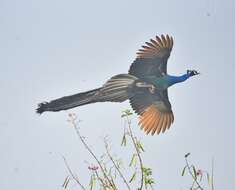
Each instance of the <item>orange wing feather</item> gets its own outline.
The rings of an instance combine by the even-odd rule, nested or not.
[[[168,112],[163,112],[159,111],[157,107],[154,105],[150,105],[150,106],[146,108],[140,116],[139,120],[139,124],[140,126],[147,134],[151,132],[152,135],[154,135],[156,131],[158,135],[161,131],[163,134],[166,130],[167,128],[168,130],[173,122],[173,113],[172,111]]]

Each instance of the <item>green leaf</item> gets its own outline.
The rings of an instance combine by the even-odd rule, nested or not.
[[[196,180],[197,178],[197,174],[196,169],[194,165],[192,165],[193,171],[193,173]]]
[[[90,181],[89,185],[91,190],[95,187],[96,183],[96,177],[93,175],[91,175]]]
[[[121,118],[126,117],[126,114],[122,114],[121,117]]]
[[[110,168],[109,169],[108,175],[111,176],[112,172],[112,167]]]
[[[66,189],[70,180],[69,176],[67,176],[64,181],[63,185],[61,186],[65,189]]]
[[[66,189],[68,185],[69,181],[70,180],[67,180],[64,186],[64,189]]]
[[[131,160],[129,164],[130,168],[133,164],[134,163],[136,163],[136,156],[138,155],[134,154],[133,153]]]
[[[186,166],[185,166],[182,171],[182,174],[180,175],[184,176],[186,168],[188,167]]]
[[[130,180],[129,179],[129,183],[130,183],[135,180],[136,176],[136,172],[134,172]]]
[[[143,152],[145,152],[145,151],[140,141],[137,141],[137,148]]]
[[[151,168],[147,168],[143,167],[143,172],[145,176],[149,176],[152,175],[152,172]]]
[[[207,177],[208,185],[211,186],[211,178],[209,174],[210,173],[207,173]]]
[[[154,184],[154,180],[151,178],[145,178],[144,181],[145,182],[145,186],[149,185]]]
[[[151,178],[150,177],[149,182],[150,185],[155,183],[153,178]]]
[[[123,110],[122,113],[121,117],[124,118],[122,117],[126,117],[129,116],[134,114],[130,111],[132,110],[127,109],[125,110]]]
[[[124,134],[122,139],[121,146],[126,146],[127,142],[126,137],[126,135]]]

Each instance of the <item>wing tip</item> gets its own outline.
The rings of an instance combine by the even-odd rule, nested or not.
[[[165,53],[163,51],[161,54],[161,50],[166,49],[168,49],[169,53],[172,49],[173,45],[173,37],[167,34],[163,34],[159,35],[156,35],[155,40],[151,39],[150,40],[149,42],[145,42],[145,46],[144,44],[141,49],[138,50],[136,54],[137,54],[137,58],[152,58],[156,56],[161,56],[159,57],[165,56]]]

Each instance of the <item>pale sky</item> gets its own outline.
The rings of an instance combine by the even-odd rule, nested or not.
[[[148,40],[158,34],[167,33],[173,36],[175,41],[172,53],[168,63],[168,70],[170,74],[182,74],[188,69],[198,69],[202,74],[189,80],[184,83],[175,85],[169,89],[169,96],[175,116],[175,121],[170,130],[158,136],[146,136],[137,125],[137,116],[133,116],[133,129],[136,135],[141,138],[146,150],[144,157],[145,164],[153,169],[153,174],[156,180],[155,189],[188,189],[190,179],[181,177],[181,171],[184,165],[184,153],[191,152],[193,161],[203,169],[210,169],[212,157],[215,161],[215,189],[232,189],[235,168],[234,133],[234,99],[235,94],[234,85],[234,47],[235,42],[234,33],[235,3],[231,0],[199,0],[195,1],[183,0],[174,1],[166,0],[162,1],[154,0],[150,1],[126,0],[113,1],[109,0],[92,1],[70,0],[39,0],[0,0],[0,62],[1,66],[0,85],[1,89],[0,126],[0,190],[7,190],[19,189],[24,190],[45,190],[60,189],[67,172],[66,168],[60,155],[63,154],[71,165],[81,178],[82,182],[87,183],[86,165],[83,160],[89,160],[89,156],[78,140],[74,131],[67,122],[67,115],[70,111],[55,113],[46,113],[41,116],[35,114],[35,109],[38,103],[87,90],[99,87],[113,75],[127,72],[130,65],[135,58],[136,50]],[[113,152],[122,156],[124,151],[119,151],[119,145],[123,129],[123,121],[120,117],[122,109],[130,108],[129,103],[99,103],[73,109],[71,112],[75,112],[82,121],[80,125],[81,131],[97,154],[101,155],[104,149],[102,139],[105,135],[109,135],[113,145]]]

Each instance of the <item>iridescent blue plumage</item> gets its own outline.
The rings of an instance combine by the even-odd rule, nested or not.
[[[188,73],[179,76],[167,75],[169,74],[159,77],[152,76],[148,77],[145,78],[144,81],[148,82],[154,85],[154,87],[158,90],[165,90],[171,86],[177,83],[183,82],[192,76],[193,76],[190,72],[186,72]]]
[[[200,73],[196,72],[198,71],[192,70],[188,70],[187,73],[180,76],[175,76],[167,75],[165,80],[166,80],[169,86],[167,87],[169,87],[177,83],[183,82],[187,80],[189,78]]]
[[[190,76],[188,73],[180,76],[175,76],[167,75],[166,79],[169,85],[170,86],[171,86],[177,83],[183,82],[189,78]]]

